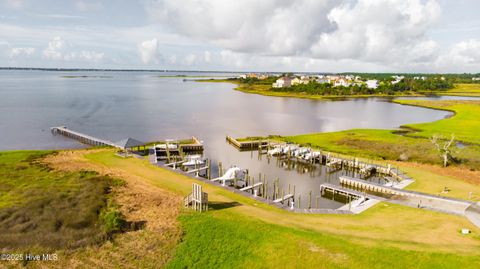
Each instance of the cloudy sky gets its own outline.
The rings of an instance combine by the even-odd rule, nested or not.
[[[331,72],[352,71],[385,72],[480,72],[480,0],[251,0],[111,0],[107,1],[97,0],[0,0],[0,66],[33,67],[165,69],[251,71],[310,71]]]

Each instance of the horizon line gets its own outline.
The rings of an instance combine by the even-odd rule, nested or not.
[[[429,72],[362,72],[356,71],[350,72],[346,71],[338,72],[329,72],[307,71],[277,71],[279,72],[271,71],[232,71],[224,70],[226,71],[214,70],[193,70],[171,69],[147,69],[109,68],[84,68],[42,67],[1,67],[0,65],[0,70],[27,70],[50,71],[90,71],[121,72],[161,72],[165,73],[170,72],[176,72],[211,73],[257,73],[280,74],[290,73],[297,74],[412,74],[438,74],[436,75],[445,74],[450,74],[455,75],[464,74],[471,75],[480,74],[480,72],[476,73],[461,72],[459,73],[445,72],[447,73]]]

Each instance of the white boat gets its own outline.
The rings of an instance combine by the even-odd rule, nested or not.
[[[189,166],[202,165],[206,162],[203,160],[202,161],[202,156],[197,154],[198,155],[187,155],[186,157],[186,161],[183,163],[181,164],[184,166]]]
[[[156,146],[155,144],[155,149],[158,150],[166,150],[168,145],[168,147],[169,150],[173,150],[178,148],[176,144],[157,144]]]
[[[245,183],[246,171],[238,167],[232,167],[227,170],[222,176],[211,180],[214,181],[220,181],[224,186],[226,181],[232,181],[236,180],[237,182],[237,186],[242,187]]]
[[[299,147],[295,145],[288,145],[282,148],[282,152],[283,154],[287,154],[288,152],[292,152],[296,150]]]
[[[316,158],[320,157],[321,153],[318,151],[312,151],[314,152],[309,152],[304,155],[303,158],[306,160],[311,160],[312,158]]]
[[[311,150],[308,148],[300,148],[296,149],[293,153],[293,156],[297,157],[301,157],[309,152]]]
[[[282,148],[280,147],[275,147],[275,148],[268,150],[267,153],[269,156],[274,156],[278,155],[282,153]]]

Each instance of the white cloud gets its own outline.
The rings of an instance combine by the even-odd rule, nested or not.
[[[436,62],[435,65],[437,69],[447,72],[479,72],[480,68],[480,39],[471,39],[469,40],[460,42],[453,45],[445,54],[440,56]]]
[[[87,51],[83,50],[79,52],[71,52],[71,53],[67,55],[68,60],[77,60],[89,62],[99,62],[103,60],[105,55],[103,54],[105,53],[101,53],[93,51]]]
[[[355,59],[372,62],[425,61],[436,57],[437,47],[436,43],[426,37],[426,33],[437,20],[442,12],[436,0],[362,0],[354,1],[308,0],[291,1],[275,0],[258,1],[254,0],[236,1],[212,0],[198,0],[194,3],[184,0],[160,0],[147,3],[147,9],[152,19],[168,26],[176,32],[197,40],[202,40],[229,51],[275,56],[295,56],[337,60],[346,59]]]
[[[336,7],[329,12],[328,19],[337,28],[333,31],[322,33],[319,38],[311,47],[311,55],[316,58],[329,59],[357,59],[369,61],[386,61],[390,62],[403,61],[421,61],[427,58],[435,58],[434,52],[438,49],[436,43],[426,37],[427,30],[437,21],[441,12],[440,7],[436,1],[430,0],[426,2],[418,0],[394,0],[374,1],[360,0],[355,4],[346,4]]]
[[[59,36],[52,38],[48,45],[43,51],[43,57],[46,59],[53,60],[72,61],[76,61],[91,62],[95,63],[100,61],[104,59],[104,53],[92,51],[83,50],[79,51],[72,51],[73,46]]]
[[[326,31],[332,28],[325,15],[333,7],[334,1],[320,0],[285,1],[279,0],[266,0],[262,1],[250,0],[239,1],[203,0],[192,3],[191,1],[164,0],[149,3],[145,9],[153,19],[169,26],[177,32],[193,38],[211,42],[223,48],[243,52],[254,52],[272,55],[293,54],[308,48],[308,43],[313,41],[319,32]]]
[[[477,66],[480,62],[480,40],[476,39],[472,39],[470,40],[461,42],[454,45],[452,49],[451,48],[450,56],[454,58],[455,60],[459,60],[464,63],[469,64],[477,64]]]
[[[138,50],[140,55],[141,61],[145,64],[147,64],[152,63],[157,64],[160,62],[161,56],[159,52],[159,44],[158,40],[155,38],[151,40],[149,40],[143,41],[140,45],[139,43]]]
[[[56,36],[49,42],[47,47],[43,52],[43,56],[48,59],[59,60],[63,59],[65,56],[67,46],[69,46],[60,36]]]
[[[9,55],[11,58],[21,56],[32,56],[36,51],[36,49],[31,47],[16,47],[11,49]]]

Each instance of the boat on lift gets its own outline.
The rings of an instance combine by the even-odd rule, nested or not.
[[[205,162],[202,157],[201,155],[197,154],[193,155],[187,155],[185,159],[185,162],[182,163],[183,166],[197,166],[205,164]]]

